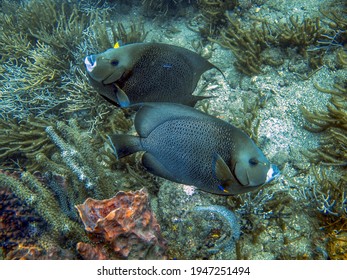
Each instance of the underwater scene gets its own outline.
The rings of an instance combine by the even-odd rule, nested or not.
[[[0,260],[82,259],[89,260],[125,259],[190,260],[347,260],[347,2],[342,0],[101,0],[1,0],[0,14]]]

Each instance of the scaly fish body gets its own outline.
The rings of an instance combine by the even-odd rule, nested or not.
[[[130,105],[145,102],[171,102],[194,106],[197,101],[206,98],[192,95],[202,74],[215,66],[199,55],[191,51],[181,47],[158,43],[135,43],[111,49],[99,54],[87,56],[85,60],[86,69],[92,80],[92,84],[96,87],[100,94],[112,102],[118,103],[122,107],[126,107]]]
[[[135,119],[135,127],[140,137],[125,135],[113,135],[111,139],[117,155],[122,157],[138,151],[145,151],[142,160],[143,165],[153,174],[176,182],[194,186],[208,192],[226,195],[242,193],[256,189],[271,180],[279,174],[278,168],[269,162],[262,152],[246,134],[239,129],[221,120],[186,106],[177,104],[161,103],[144,105],[137,113]]]

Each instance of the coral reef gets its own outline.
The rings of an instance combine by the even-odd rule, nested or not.
[[[278,29],[277,35],[278,33],[278,43],[280,47],[297,47],[300,54],[304,55],[308,47],[312,45],[315,45],[322,35],[323,30],[320,25],[320,19],[318,18],[310,19],[312,18],[304,18],[300,23],[298,17],[290,16],[289,19],[290,24],[286,23],[280,23],[274,26]]]
[[[213,42],[219,43],[222,47],[230,49],[236,57],[235,67],[243,73],[250,76],[254,74],[258,74],[262,71],[260,67],[263,62],[260,54],[267,48],[272,39],[265,23],[262,23],[262,27],[260,28],[255,24],[248,30],[241,26],[241,22],[232,18],[229,14],[226,14],[229,25],[221,31],[221,39],[208,38]]]
[[[3,1],[3,13],[1,19],[2,31],[0,37],[0,50],[3,55],[1,58],[4,70],[1,74],[0,86],[4,89],[0,98],[5,105],[2,114],[3,118],[14,118],[23,119],[32,114],[36,116],[45,115],[59,110],[65,102],[65,95],[58,90],[63,74],[70,66],[70,61],[74,61],[79,58],[72,52],[83,39],[82,30],[86,27],[84,19],[79,15],[76,7],[72,7],[59,1],[46,0],[42,1],[36,0],[34,1],[26,2],[21,5],[17,2]]]
[[[165,241],[161,235],[159,225],[149,206],[148,195],[145,189],[133,192],[118,192],[113,198],[100,201],[89,198],[81,205],[76,206],[79,212],[81,218],[85,226],[86,231],[90,233],[91,239],[98,243],[93,247],[87,244],[79,243],[77,248],[82,257],[89,259],[124,259],[165,259],[166,246]]]

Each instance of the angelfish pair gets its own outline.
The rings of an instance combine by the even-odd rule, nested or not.
[[[194,106],[197,101],[206,97],[193,96],[192,94],[202,73],[216,67],[197,54],[186,49],[180,47],[156,43],[137,43],[107,50],[102,54],[87,56],[85,60],[86,69],[94,85],[105,98],[123,107],[127,107],[134,104],[142,104],[135,117],[135,128],[139,136],[121,135],[114,135],[109,138],[118,158],[140,151],[145,151],[141,161],[147,170],[153,174],[175,182],[195,186],[205,191],[218,194],[227,195],[243,193],[254,190],[273,179],[279,174],[279,170],[275,165],[271,164],[260,150],[248,136],[239,129],[221,120],[203,113],[188,106]]]

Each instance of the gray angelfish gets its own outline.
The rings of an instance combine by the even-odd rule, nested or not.
[[[115,154],[120,158],[139,151],[145,151],[141,161],[146,169],[153,174],[172,181],[188,185],[193,185],[202,190],[213,193],[225,195],[239,194],[254,190],[275,178],[279,173],[277,166],[271,164],[262,152],[248,136],[239,129],[217,118],[208,115],[193,108],[178,104],[164,103],[150,103],[140,108],[135,117],[135,128],[139,136],[121,135],[114,135],[110,137]]]
[[[198,54],[182,47],[159,43],[134,43],[117,48],[113,48],[99,54],[87,56],[84,62],[92,83],[101,95],[110,101],[118,104],[123,107],[144,102],[171,102],[184,104],[190,106],[194,106],[197,101],[209,97],[196,96],[192,95],[201,76],[207,70],[214,68],[219,69]]]

